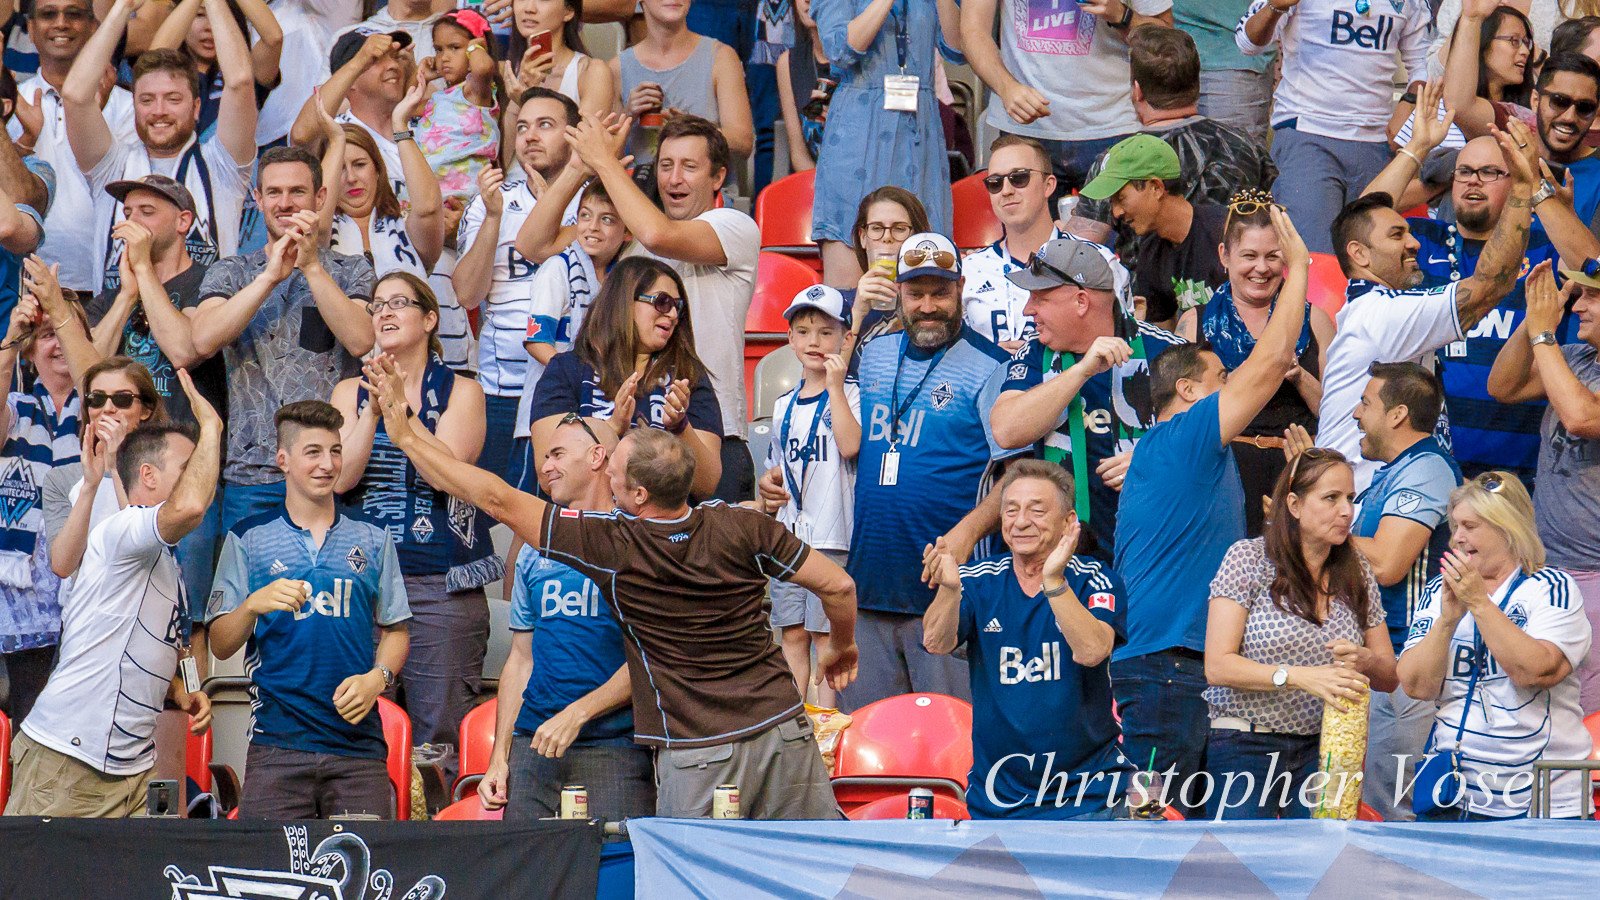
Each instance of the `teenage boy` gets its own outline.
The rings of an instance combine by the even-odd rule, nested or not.
[[[333,488],[341,469],[343,415],[325,401],[304,399],[281,408],[274,417],[278,435],[277,464],[286,477],[283,506],[241,520],[227,534],[207,612],[213,654],[225,660],[246,646],[253,710],[252,736],[246,763],[249,773],[238,807],[241,817],[275,819],[323,818],[352,812],[394,817],[396,798],[387,776],[386,748],[379,714],[374,709],[379,694],[393,683],[407,653],[409,605],[394,543],[385,529],[349,518],[336,507]],[[383,634],[374,649],[374,626]]]
[[[776,511],[776,518],[802,540],[844,568],[847,564],[852,531],[855,467],[861,439],[859,385],[846,375],[847,361],[841,356],[849,306],[841,293],[832,287],[815,285],[797,294],[783,315],[789,323],[789,344],[804,368],[800,384],[776,400],[771,417],[778,429],[765,457],[768,471],[777,470],[788,497]],[[828,621],[820,598],[804,587],[772,578],[770,589],[772,626],[781,633],[784,656],[802,692],[810,682],[812,645],[820,652],[827,650]],[[834,706],[833,690],[825,684],[818,687],[818,700],[825,708]],[[772,511],[766,498],[759,501],[764,511]]]
[[[1039,141],[1011,134],[1002,134],[990,146],[989,173],[984,179],[992,210],[1004,229],[1001,239],[962,258],[964,320],[968,325],[1009,352],[1018,351],[1035,332],[1031,318],[1022,312],[1031,295],[1007,279],[1009,273],[1026,269],[1028,260],[1048,241],[1063,236],[1055,226],[1050,201],[1057,184],[1048,153]]]

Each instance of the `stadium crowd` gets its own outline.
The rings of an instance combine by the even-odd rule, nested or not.
[[[418,745],[453,744],[482,691],[493,591],[510,601],[510,656],[499,675],[495,749],[477,797],[512,820],[558,815],[563,785],[586,785],[590,815],[708,817],[719,785],[737,784],[746,818],[839,817],[806,699],[849,712],[909,691],[946,694],[974,704],[967,808],[974,817],[1131,818],[1153,797],[1192,818],[1308,817],[1318,804],[1325,706],[1368,722],[1364,800],[1387,819],[1477,820],[1527,816],[1535,761],[1589,759],[1600,670],[1600,276],[1600,2],[1589,0],[639,0],[27,0],[7,5],[0,87],[0,366],[10,387],[0,418],[0,639],[14,739],[8,815],[123,816],[144,812],[163,708],[210,727],[210,663],[244,654],[251,710],[241,817],[394,816],[378,698],[401,701]],[[816,278],[783,311],[798,384],[761,410],[746,397],[745,334],[764,240],[749,210],[782,160],[813,178]],[[952,182],[974,155],[945,70],[967,64],[988,89],[984,184],[1000,239],[960,248]],[[1583,813],[1584,773],[1552,778],[1551,815]],[[603,31],[626,48],[607,61],[586,48]],[[754,418],[769,420],[772,440],[756,459]],[[1329,304],[1314,289],[1333,276],[1345,293]],[[504,556],[490,534],[497,521],[515,534]]]

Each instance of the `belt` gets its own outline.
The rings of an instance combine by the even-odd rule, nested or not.
[[[1284,449],[1286,445],[1285,439],[1281,437],[1263,435],[1259,436],[1243,436],[1235,437],[1232,442],[1251,445],[1261,449]]]
[[[1254,733],[1274,734],[1279,733],[1265,726],[1258,725],[1240,717],[1228,716],[1215,717],[1210,720],[1210,728],[1215,729],[1220,729]]]

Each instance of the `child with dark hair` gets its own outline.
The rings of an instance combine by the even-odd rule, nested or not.
[[[481,14],[469,8],[448,12],[432,26],[435,55],[421,61],[420,70],[427,81],[442,79],[447,87],[431,93],[415,126],[419,143],[438,178],[443,196],[468,201],[476,192],[478,173],[498,157],[500,132],[497,121],[506,92],[499,73],[498,44],[489,33],[489,23]]]

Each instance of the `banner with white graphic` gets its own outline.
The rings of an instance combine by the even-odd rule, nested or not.
[[[1595,896],[1600,880],[1600,823],[1535,821],[1452,825],[1388,824],[1326,820],[1239,822],[953,822],[942,820],[861,822],[754,822],[647,819],[628,822],[636,858],[636,896],[660,900],[680,898],[874,900],[933,898],[944,900],[1058,900],[1101,897],[1137,900],[1542,900]]]

